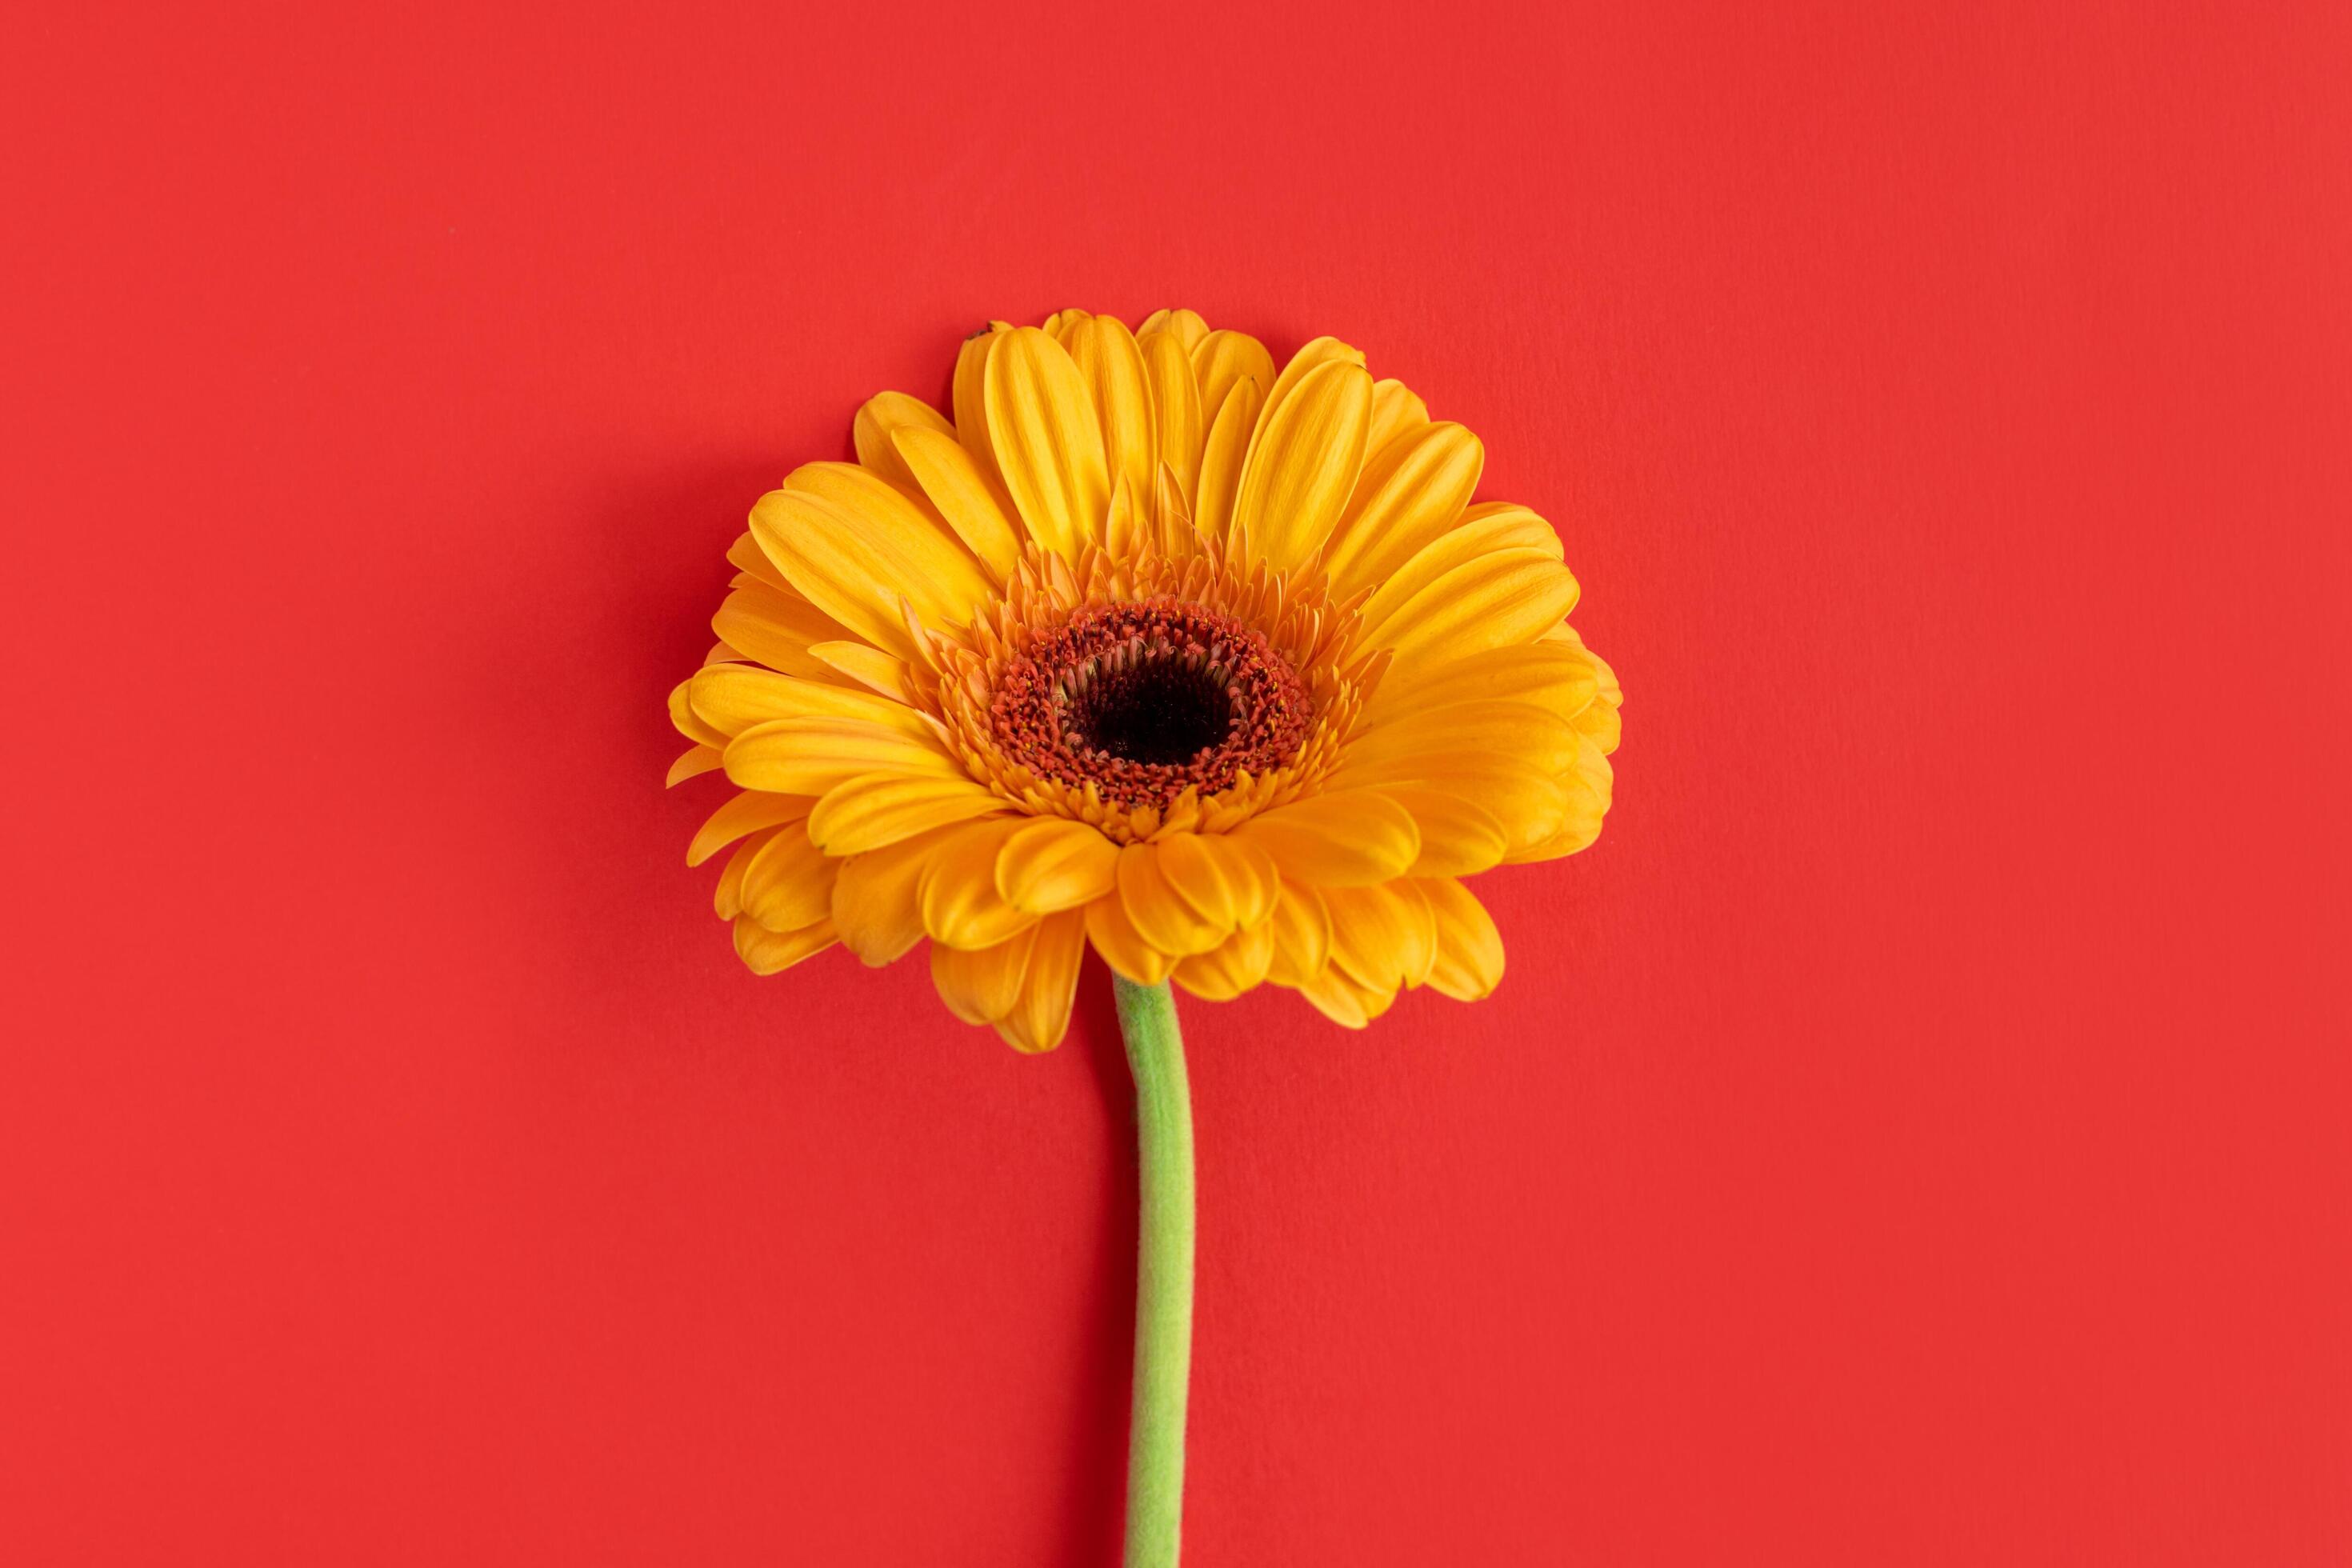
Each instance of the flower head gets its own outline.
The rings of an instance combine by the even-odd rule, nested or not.
[[[855,418],[856,463],[808,463],[759,501],[728,556],[740,571],[712,625],[722,641],[669,701],[674,722],[696,744],[671,770],[672,782],[720,768],[739,788],[693,839],[692,863],[733,845],[715,900],[747,964],[766,974],[839,943],[878,966],[929,941],[934,981],[950,1010],[1025,1050],[1050,1049],[1064,1035],[1085,946],[1129,979],[1226,999],[1265,982],[1296,989],[1334,1020],[1360,1027],[1413,985],[1471,1000],[1491,992],[1504,967],[1496,928],[1460,879],[1501,864],[1557,858],[1591,844],[1610,803],[1620,688],[1565,622],[1579,593],[1550,524],[1521,506],[1470,503],[1484,458],[1480,443],[1333,338],[1315,339],[1280,370],[1255,339],[1161,310],[1133,332],[1115,319],[1065,310],[1036,329],[996,323],[965,342],[953,375],[953,421],[908,395],[879,394]]]

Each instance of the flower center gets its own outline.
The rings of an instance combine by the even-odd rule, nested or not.
[[[1244,769],[1260,775],[1296,756],[1312,715],[1312,702],[1295,671],[1261,635],[1227,615],[1178,600],[1090,605],[1033,641],[1025,656],[1006,665],[990,704],[993,728],[1011,757],[1040,774],[1076,787],[1092,783],[1107,802],[1164,808],[1189,787],[1209,796],[1231,785]]]

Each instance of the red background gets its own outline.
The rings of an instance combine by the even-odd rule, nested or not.
[[[1512,972],[1476,1008],[1418,994],[1358,1037],[1280,993],[1187,1009],[1200,1130],[1202,1232],[1188,1562],[1250,1563],[2323,1563],[2352,1556],[2352,1243],[2343,602],[2352,574],[2352,27],[2342,6],[1360,8],[1220,20],[1180,10],[510,9],[442,2],[362,19],[312,5],[200,18],[63,9],[12,34],[5,82],[8,795],[0,1166],[0,1552],[15,1563],[1108,1563],[1118,1533],[1134,1196],[1124,1071],[1098,965],[1062,1051],[1031,1061],[945,1016],[919,963],[745,974],[681,853],[716,786],[662,793],[666,689],[698,659],[749,503],[799,460],[845,454],[852,409],[884,386],[943,397],[956,342],[985,318],[1188,305],[1288,349],[1331,331],[1486,438],[1486,488],[1556,519],[1587,593],[1577,620],[1629,689],[1617,813],[1591,853],[1486,878]]]

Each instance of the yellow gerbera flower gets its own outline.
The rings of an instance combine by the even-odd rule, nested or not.
[[[669,703],[692,747],[671,782],[720,767],[740,789],[693,838],[692,863],[734,845],[716,893],[745,963],[772,973],[841,942],[869,965],[891,963],[928,939],[935,984],[951,1012],[1034,1052],[1062,1039],[1087,943],[1124,978],[1222,1000],[1271,981],[1352,1027],[1381,1014],[1403,986],[1480,998],[1504,969],[1496,925],[1459,879],[1496,865],[1563,857],[1593,842],[1610,802],[1621,690],[1565,621],[1579,594],[1550,524],[1520,505],[1470,502],[1484,460],[1480,442],[1333,338],[1315,339],[1279,369],[1257,340],[1172,310],[1139,327],[1071,309],[1034,328],[995,323],[965,342],[954,372],[951,420],[908,395],[878,394],[855,417],[856,463],[808,463],[759,501],[728,556],[740,571],[712,625],[722,641]]]

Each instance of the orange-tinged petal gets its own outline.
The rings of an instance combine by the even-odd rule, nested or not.
[[[907,774],[961,778],[961,767],[935,737],[919,737],[859,719],[823,716],[768,721],[744,731],[729,742],[725,758],[729,776],[740,786],[782,794],[820,795],[850,780],[871,774]]]
[[[1281,879],[1271,856],[1261,847],[1223,835],[1171,833],[1152,841],[1158,850],[1160,870],[1173,889],[1205,920],[1227,929],[1262,924],[1271,914]]]
[[[1150,944],[1128,917],[1122,899],[1115,891],[1085,907],[1084,913],[1087,935],[1096,950],[1114,971],[1136,984],[1149,985],[1165,982],[1177,961],[1176,957]]]
[[[1369,989],[1392,991],[1400,985],[1418,985],[1427,981],[1435,959],[1435,927],[1429,899],[1414,882],[1403,879],[1373,887],[1327,888],[1321,890],[1332,921],[1331,963]]]
[[[1147,942],[1165,952],[1179,956],[1207,951],[1221,942],[1232,929],[1231,921],[1221,921],[1201,913],[1177,889],[1166,874],[1160,844],[1129,844],[1121,848],[1116,872],[1118,895],[1130,922]]]
[[[672,787],[688,779],[719,769],[723,765],[723,749],[712,746],[697,744],[682,754],[670,766],[665,779],[666,787]]]
[[[995,889],[994,866],[1004,841],[1026,821],[1020,817],[998,817],[970,823],[950,831],[933,850],[919,881],[917,895],[926,931],[937,942],[966,950],[994,946],[1035,922],[1039,917],[1009,904]]]
[[[1092,316],[1076,324],[1067,338],[1068,352],[1090,392],[1101,430],[1108,477],[1114,488],[1123,476],[1135,496],[1149,495],[1155,460],[1152,398],[1143,356],[1136,339],[1123,323],[1110,316]]]
[[[1360,366],[1341,359],[1317,364],[1291,387],[1270,396],[1247,458],[1235,502],[1232,528],[1269,564],[1280,570],[1297,566],[1318,552],[1342,511],[1359,477],[1364,457],[1371,404],[1371,380]]]
[[[1082,910],[1071,910],[1043,920],[1037,926],[1022,989],[1014,1005],[997,1023],[999,1034],[1016,1049],[1032,1054],[1054,1049],[1066,1035],[1086,943],[1086,917]]]
[[[1017,908],[1040,915],[1082,907],[1115,889],[1118,847],[1092,826],[1066,818],[1039,816],[1010,835],[1000,853],[994,872],[999,894]]]
[[[1468,799],[1424,786],[1412,785],[1390,788],[1385,792],[1412,814],[1419,830],[1421,849],[1411,870],[1417,877],[1454,877],[1474,874],[1500,864],[1511,847],[1510,835],[1492,814]]]
[[[734,943],[740,957],[755,974],[770,975],[800,963],[833,945],[836,937],[830,921],[823,921],[801,930],[780,933],[761,927],[751,915],[737,917],[733,928]]]
[[[1020,555],[1021,537],[1005,498],[967,449],[950,435],[906,426],[893,432],[895,449],[904,468],[964,544],[1000,584],[1009,576]]]
[[[699,865],[728,845],[753,832],[804,819],[814,803],[809,798],[744,790],[719,806],[695,835],[688,850],[688,865]]]
[[[780,826],[755,833],[737,847],[722,872],[714,890],[714,908],[719,919],[731,921],[742,912],[740,891],[745,869],[757,853],[783,830]]]
[[[668,710],[675,728],[687,738],[699,744],[724,747],[729,738],[727,732],[714,727],[695,711],[690,702],[690,680],[681,683],[670,691],[667,700]]]
[[[1324,972],[1328,963],[1331,935],[1330,917],[1319,893],[1310,885],[1286,883],[1280,889],[1273,919],[1268,922],[1275,938],[1266,977],[1280,984],[1301,987]]]
[[[1087,385],[1066,350],[1047,333],[1034,328],[1018,328],[1003,335],[987,358],[985,397],[990,435],[1005,488],[1034,538],[1047,550],[1071,559],[1082,545],[1094,542],[1109,499],[1109,480],[1100,426]]]
[[[1276,381],[1276,367],[1271,354],[1254,336],[1230,330],[1210,331],[1190,350],[1198,389],[1204,428],[1213,427],[1231,394],[1244,382],[1254,385],[1261,398]]]
[[[934,941],[930,949],[930,966],[935,987],[950,1012],[963,1022],[977,1025],[992,1024],[1009,1013],[1019,999],[1036,931],[1033,926],[999,943],[983,949],[961,950]]]
[[[1508,835],[1512,850],[1505,858],[1507,863],[1555,833],[1562,820],[1564,776],[1517,755],[1493,752],[1472,753],[1402,752],[1370,764],[1346,761],[1326,782],[1334,790],[1395,792],[1401,785],[1424,787],[1465,800],[1486,811]]]
[[[1194,507],[1194,522],[1200,533],[1220,542],[1227,538],[1251,439],[1256,426],[1262,390],[1258,383],[1245,379],[1235,386],[1214,418],[1205,442]]]
[[[747,530],[730,544],[726,553],[727,560],[738,567],[739,571],[782,593],[795,594],[781,572],[760,546],[755,537]]]
[[[978,563],[946,527],[882,479],[851,464],[806,464],[786,479],[785,487],[763,496],[751,513],[751,530],[784,574],[808,599],[866,640],[902,658],[918,658],[900,607],[902,600],[926,626],[961,626],[992,596],[992,587]]]
[[[952,443],[953,426],[928,405],[904,393],[887,391],[875,395],[860,408],[853,422],[853,439],[859,464],[894,484],[911,490],[919,487],[899,455],[894,438],[900,429],[910,428],[936,434]]]
[[[1393,1000],[1394,989],[1381,991],[1362,986],[1332,964],[1308,983],[1297,987],[1298,993],[1332,1021],[1349,1028],[1361,1029],[1387,1010]]]
[[[1448,878],[1420,881],[1419,886],[1433,912],[1436,945],[1435,959],[1428,973],[1427,984],[1441,994],[1463,1001],[1476,1001],[1492,994],[1504,974],[1505,954],[1498,931],[1487,911],[1460,882]]]
[[[696,714],[728,738],[777,719],[829,717],[863,720],[920,740],[934,734],[929,720],[907,705],[877,694],[831,682],[816,681],[744,665],[726,664],[704,667],[689,682],[689,700]]]
[[[1490,647],[1531,642],[1549,625],[1563,618],[1577,600],[1577,582],[1558,560],[1536,548],[1517,548],[1491,553],[1455,567],[1423,588],[1398,609],[1376,638],[1366,637],[1367,646],[1385,645],[1394,650],[1396,665],[1466,656]]]
[[[746,864],[739,891],[743,911],[772,931],[795,931],[829,917],[833,887],[839,865],[811,842],[802,826],[787,825],[775,833]]]
[[[850,630],[797,594],[778,591],[762,584],[752,584],[731,591],[712,618],[712,630],[727,643],[758,662],[782,672],[815,679],[828,679],[829,668],[810,655],[811,646],[852,637]]]
[[[832,917],[843,942],[867,966],[880,966],[898,960],[925,937],[916,891],[921,873],[934,849],[951,828],[940,828],[895,842],[843,861],[833,892]]]
[[[1274,925],[1270,921],[1256,927],[1235,931],[1227,941],[1209,952],[1185,957],[1171,973],[1176,983],[1195,994],[1213,1001],[1231,1000],[1265,981],[1277,938]]]
[[[830,855],[862,855],[935,829],[1008,812],[1010,804],[983,786],[960,776],[866,774],[853,778],[826,792],[810,815],[809,833]]]
[[[1419,854],[1419,830],[1410,812],[1378,789],[1340,790],[1253,816],[1231,835],[1270,853],[1286,884],[1297,879],[1327,887],[1381,883],[1405,873]]]
[[[1168,467],[1188,503],[1196,491],[1205,434],[1199,390],[1184,342],[1171,331],[1146,332],[1140,340],[1153,409],[1155,449],[1159,461]]]
[[[1429,425],[1407,439],[1373,453],[1325,548],[1324,566],[1337,594],[1344,595],[1360,587],[1378,587],[1423,547],[1454,527],[1470,502],[1483,468],[1484,450],[1476,437],[1457,424]]]

